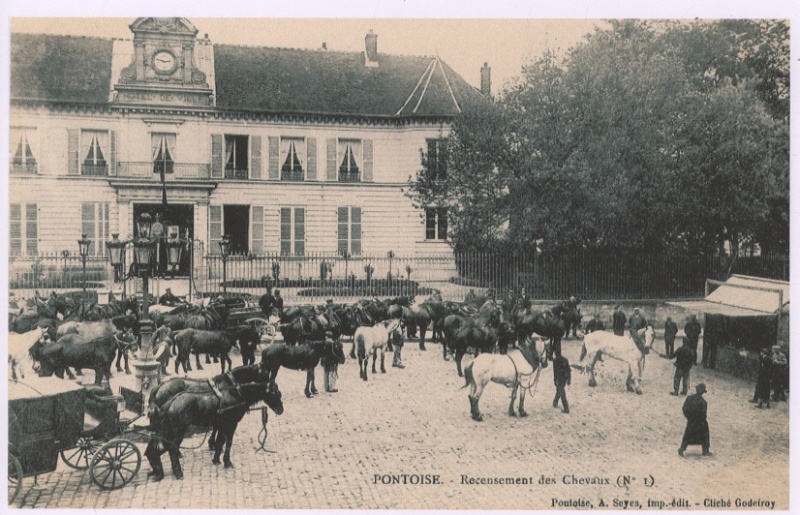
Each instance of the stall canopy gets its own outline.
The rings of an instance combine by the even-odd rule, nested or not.
[[[788,308],[790,297],[789,282],[746,276],[734,275],[724,283],[707,279],[705,299],[697,301],[673,302],[667,303],[691,311],[705,313],[704,342],[709,345],[728,346],[756,352],[762,348],[777,344],[783,323],[788,325]]]

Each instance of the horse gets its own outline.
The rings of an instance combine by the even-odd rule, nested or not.
[[[132,313],[135,317],[138,312],[138,305],[136,301],[133,297],[129,297],[121,301],[110,301],[106,306],[93,305],[83,310],[80,314],[80,318],[84,321],[99,321],[104,319],[108,319],[126,315]]]
[[[56,334],[57,339],[69,334],[76,334],[86,339],[94,339],[106,336],[120,329],[125,329],[132,328],[135,321],[135,317],[128,315],[113,317],[95,321],[85,321],[81,322],[73,321],[63,323],[58,328]]]
[[[568,338],[571,329],[573,337],[577,337],[577,330],[580,329],[580,325],[582,320],[582,315],[578,307],[573,306],[568,311],[564,311],[561,315],[561,319],[563,320],[565,328],[564,338]]]
[[[525,418],[528,414],[524,409],[524,403],[526,392],[532,389],[538,383],[539,375],[545,364],[544,356],[539,354],[536,349],[536,344],[532,338],[527,338],[519,347],[512,349],[505,355],[497,354],[482,354],[476,357],[465,369],[465,384],[462,388],[470,387],[469,398],[472,418],[476,421],[483,421],[483,416],[480,412],[478,404],[485,386],[491,381],[501,384],[512,389],[510,403],[508,409],[509,416],[515,417],[514,403],[519,393],[518,415]]]
[[[464,355],[469,347],[475,348],[475,354],[493,352],[498,339],[497,330],[503,320],[502,311],[499,307],[488,304],[484,306],[478,314],[473,317],[466,318],[459,324],[455,324],[456,320],[450,319],[457,327],[450,332],[444,344],[453,351],[459,377],[463,376],[461,362]]]
[[[552,359],[553,353],[560,354],[561,350],[561,341],[565,332],[565,325],[563,319],[549,311],[545,311],[541,312],[528,309],[523,309],[514,313],[513,325],[517,336],[517,341],[521,343],[527,339],[535,333],[546,338],[550,339],[546,359]]]
[[[389,336],[397,331],[402,331],[402,324],[401,319],[396,318],[380,322],[372,327],[359,327],[356,331],[354,338],[354,347],[357,347],[357,353],[358,357],[360,378],[367,382],[367,367],[370,351],[373,357],[372,366],[372,373],[376,374],[377,351],[380,350],[381,356],[381,373],[385,373],[385,350],[389,342]]]
[[[245,366],[254,364],[256,360],[255,355],[255,351],[261,340],[261,335],[258,329],[252,325],[244,324],[229,329],[233,337],[237,340],[243,361],[242,365]]]
[[[199,359],[200,353],[211,354],[219,357],[222,370],[224,374],[226,361],[229,368],[232,368],[232,362],[228,354],[237,341],[230,330],[210,331],[189,328],[170,333],[177,349],[177,355],[175,361],[175,372],[178,373],[179,365],[183,365],[184,372],[191,371],[190,354],[194,352],[196,359],[196,364],[198,371],[203,369]]]
[[[70,379],[76,379],[67,367],[73,367],[77,369],[91,369],[95,371],[95,385],[100,385],[103,378],[110,381],[111,375],[110,368],[119,347],[130,347],[134,345],[136,340],[131,330],[129,330],[121,334],[115,333],[91,340],[87,340],[76,334],[65,335],[56,342],[45,346],[39,354],[38,359],[46,371],[54,372],[58,377],[63,379],[65,370]]]
[[[336,314],[340,321],[341,327],[341,334],[353,338],[353,343],[350,354],[351,359],[356,359],[355,351],[356,349],[354,338],[356,330],[360,327],[371,327],[374,323],[362,306],[358,304],[350,306],[340,306],[335,308]]]
[[[416,337],[418,329],[420,334],[419,343],[419,349],[425,352],[425,338],[427,331],[432,319],[431,315],[427,308],[419,306],[414,305],[407,307],[402,307],[402,313],[401,317],[406,327],[407,337]]]
[[[641,379],[645,364],[645,358],[652,348],[656,333],[651,325],[637,331],[637,337],[640,341],[630,336],[618,336],[606,331],[597,331],[584,335],[580,358],[581,363],[588,356],[592,357],[589,367],[590,377],[589,383],[590,387],[596,387],[597,383],[595,379],[594,368],[600,356],[606,357],[621,361],[627,365],[627,374],[626,383],[627,391],[642,395]],[[634,376],[634,369],[638,371]]]
[[[10,368],[9,375],[15,383],[20,378],[25,378],[25,370],[29,365],[31,370],[35,370],[33,360],[34,347],[44,338],[47,333],[47,328],[38,328],[22,334],[14,333],[10,333],[8,339],[8,360]]]
[[[319,341],[310,341],[301,345],[293,346],[284,343],[272,344],[262,351],[261,367],[269,373],[270,381],[274,382],[280,367],[296,370],[307,370],[307,378],[304,393],[309,398],[318,393],[315,387],[315,369],[322,357],[330,357],[334,359],[340,364],[344,364],[345,360],[342,343],[338,341],[328,339]]]
[[[216,391],[208,385],[205,391],[183,391],[169,398],[162,403],[151,403],[148,414],[153,435],[144,453],[153,469],[150,474],[155,482],[164,478],[161,456],[165,451],[169,453],[174,476],[178,479],[184,478],[180,460],[180,446],[191,426],[214,427],[224,436],[225,448],[224,462],[227,469],[233,467],[230,457],[230,450],[234,434],[241,420],[253,404],[262,400],[277,414],[282,414],[284,409],[279,388],[274,382],[264,382],[223,386]],[[216,447],[213,463],[218,464],[222,446],[220,442]]]
[[[323,340],[326,332],[330,331],[336,341],[342,334],[342,324],[332,304],[311,311],[305,308],[296,308],[287,310],[282,320],[288,321],[279,326],[285,343],[292,345],[309,340]]]

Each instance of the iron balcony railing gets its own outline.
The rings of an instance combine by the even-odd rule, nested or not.
[[[23,163],[11,163],[10,168],[10,173],[15,174],[37,174],[38,170],[37,162],[33,162]]]
[[[302,170],[297,171],[281,171],[281,180],[286,181],[304,181],[304,174]]]
[[[343,171],[339,170],[339,182],[361,182],[360,173],[357,171],[353,172]]]
[[[166,165],[165,170],[165,180],[188,179],[210,179],[210,166],[205,163],[185,163],[173,162]],[[164,164],[160,162],[144,161],[146,162],[119,162],[118,176],[126,178],[149,178],[155,181],[160,180],[160,167]]]
[[[247,180],[249,177],[249,173],[248,169],[240,169],[228,168],[226,167],[224,171],[224,179],[243,180]]]
[[[85,176],[109,176],[109,168],[107,164],[92,164],[94,165],[83,164],[81,173]]]

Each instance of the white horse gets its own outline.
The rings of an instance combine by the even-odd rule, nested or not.
[[[8,341],[8,352],[9,356],[8,360],[10,368],[9,376],[16,382],[20,378],[25,378],[25,368],[34,369],[34,362],[30,352],[32,347],[46,335],[47,331],[47,327],[33,329],[33,330],[20,334],[13,332],[9,334]]]
[[[653,326],[649,326],[639,330],[637,334],[641,340],[641,345],[630,336],[618,336],[606,331],[595,331],[584,336],[580,359],[581,363],[587,356],[591,356],[591,362],[589,366],[590,379],[588,384],[592,387],[597,386],[594,371],[595,364],[601,356],[621,361],[627,365],[627,371],[626,386],[628,391],[641,395],[641,379],[645,364],[645,358],[652,348],[655,337]],[[634,375],[634,369],[638,371]]]
[[[519,417],[525,417],[529,414],[523,409],[526,392],[532,389],[538,382],[540,372],[546,361],[546,350],[540,355],[536,349],[536,339],[528,337],[516,348],[510,349],[507,354],[499,354],[483,353],[478,355],[464,370],[466,382],[462,388],[471,387],[469,396],[472,418],[477,421],[483,420],[478,404],[485,386],[491,381],[512,388],[511,399],[508,409],[509,416],[515,416],[514,403],[519,392]]]
[[[385,350],[389,341],[389,335],[397,331],[402,331],[401,319],[391,319],[378,323],[372,327],[363,326],[356,329],[354,336],[354,345],[357,350],[357,354],[359,362],[360,378],[367,382],[367,366],[369,359],[369,355],[371,352],[373,357],[372,366],[372,373],[376,375],[376,363],[378,350],[380,350],[381,356],[381,373],[385,373]]]

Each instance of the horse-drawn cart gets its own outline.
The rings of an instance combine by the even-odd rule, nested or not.
[[[89,469],[90,478],[103,489],[115,489],[127,485],[136,475],[141,465],[141,453],[134,442],[126,438],[120,438],[139,414],[126,409],[125,398],[112,395],[108,389],[91,386],[83,387],[72,382],[50,377],[39,377],[16,383],[9,382],[9,433],[8,502],[13,503],[22,488],[23,478],[56,471],[59,454],[68,466],[77,469]]]
[[[258,300],[244,297],[236,297],[225,300],[229,308],[227,322],[227,327],[234,327],[242,325],[249,325],[257,329],[262,338],[267,335],[272,342],[276,334],[277,326],[267,318],[258,304]]]

